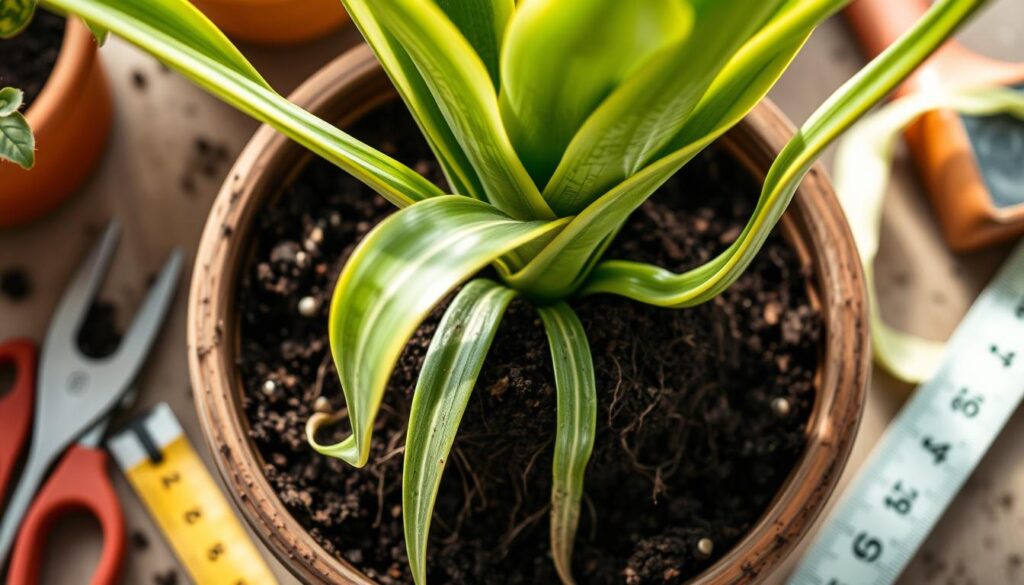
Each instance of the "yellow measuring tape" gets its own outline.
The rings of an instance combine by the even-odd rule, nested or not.
[[[277,583],[275,579],[236,517],[232,509],[188,440],[169,406],[162,403],[107,441],[107,446],[120,467],[195,582],[199,584],[260,585]]]

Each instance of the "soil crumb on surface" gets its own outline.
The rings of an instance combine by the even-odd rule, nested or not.
[[[779,235],[771,237],[749,271],[719,298],[696,308],[683,310],[657,309],[607,295],[572,302],[585,326],[595,361],[599,404],[596,444],[588,469],[573,569],[580,584],[678,584],[696,575],[726,553],[758,519],[792,469],[805,444],[805,428],[815,397],[814,379],[821,341],[821,319],[807,296],[808,274]],[[333,282],[359,239],[392,210],[390,205],[330,164],[315,159],[259,218],[256,241],[239,290],[242,350],[240,359],[251,438],[265,462],[264,473],[292,514],[327,550],[342,557],[379,583],[411,583],[402,531],[401,478],[406,422],[417,375],[443,307],[436,309],[410,341],[392,377],[377,423],[369,464],[362,470],[312,452],[304,438],[304,425],[318,397],[325,395],[336,409],[344,402],[330,354],[326,319]],[[547,341],[534,308],[515,300],[504,318],[461,425],[435,508],[429,552],[429,582],[461,584],[557,584],[549,551],[548,522],[556,393]],[[649,261],[679,272],[710,259],[735,239],[751,211],[760,186],[731,158],[713,148],[685,168],[632,216],[605,257]],[[350,130],[357,136],[385,150],[440,184],[444,179],[401,103],[383,107]]]
[[[192,148],[186,160],[186,165],[180,181],[181,187],[185,194],[191,196],[197,193],[201,180],[212,181],[220,177],[225,166],[229,161],[229,154],[228,147],[224,144],[200,135],[193,139]]]
[[[20,111],[26,112],[43,88],[55,64],[62,45],[65,25],[64,19],[41,8],[37,11],[32,21],[26,29],[11,39],[0,39],[0,87],[10,86],[20,89],[24,92],[24,105]]]
[[[31,279],[27,271],[22,267],[12,267],[0,271],[0,293],[9,300],[13,302],[19,302],[27,299],[32,294],[32,284]]]

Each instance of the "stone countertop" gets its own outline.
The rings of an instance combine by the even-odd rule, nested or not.
[[[116,98],[116,120],[110,147],[100,168],[81,193],[48,218],[19,230],[0,232],[0,270],[23,266],[31,276],[32,294],[18,304],[0,296],[0,340],[23,335],[40,341],[56,301],[84,251],[111,216],[125,224],[122,242],[100,297],[117,305],[119,319],[128,320],[145,292],[148,279],[175,245],[192,258],[212,200],[234,160],[258,125],[197,89],[115,37],[101,51]],[[940,340],[948,335],[1009,250],[1005,247],[968,254],[952,254],[942,243],[905,152],[900,153],[888,201],[877,270],[882,311],[899,327]],[[1001,584],[1024,583],[1024,412],[1017,412],[902,578],[901,583]],[[821,27],[770,95],[788,116],[799,123],[864,62],[842,21],[834,18]],[[192,402],[188,378],[185,337],[187,277],[182,282],[165,328],[139,381],[140,395],[135,411],[163,401],[170,403],[197,449],[210,464]],[[295,48],[273,49],[242,45],[242,49],[278,90],[285,94],[323,64],[360,40],[350,27],[327,38]],[[123,583],[160,583],[158,576],[176,570],[179,584],[188,580],[125,480],[114,474],[130,531],[145,534],[148,546],[129,546]],[[63,522],[49,550],[42,583],[77,583],[90,573],[100,550],[99,529],[90,518],[74,516]],[[1024,4],[1018,0],[995,0],[960,36],[970,47],[996,57],[1024,62]],[[851,462],[840,484],[845,485],[913,388],[876,371]],[[201,157],[198,140],[224,152],[223,157]],[[283,584],[296,581],[266,553]],[[796,559],[795,554],[786,568],[768,579],[780,583]]]

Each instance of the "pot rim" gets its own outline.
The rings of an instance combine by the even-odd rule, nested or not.
[[[289,513],[262,473],[262,460],[251,443],[237,393],[239,378],[234,360],[238,331],[233,320],[237,278],[248,247],[252,216],[283,183],[294,177],[311,154],[264,125],[242,152],[215,201],[201,239],[190,291],[188,323],[189,366],[196,406],[207,445],[236,506],[272,552],[299,579],[337,583],[373,583],[342,559],[326,552]],[[784,219],[787,239],[811,264],[826,326],[814,409],[808,424],[806,449],[762,516],[730,551],[695,579],[702,583],[731,583],[753,581],[763,571],[776,568],[809,529],[835,487],[852,448],[863,409],[870,363],[863,273],[848,226],[822,167],[816,165],[806,177]],[[290,98],[311,111],[327,108],[344,88],[366,90],[346,117],[352,120],[382,102],[393,89],[367,45],[360,45],[337,58],[304,83]],[[749,168],[756,157],[777,154],[794,128],[767,99],[725,138]],[[762,176],[767,167],[761,164],[757,173]]]
[[[60,50],[56,61],[43,88],[26,113],[26,118],[36,134],[43,134],[52,126],[58,126],[59,120],[67,115],[66,103],[77,95],[77,89],[83,87],[92,70],[97,53],[92,34],[78,17],[65,17],[65,30]]]

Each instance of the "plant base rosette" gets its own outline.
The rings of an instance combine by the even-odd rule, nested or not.
[[[810,297],[807,263],[777,234],[748,272],[716,302],[685,311],[652,308],[605,296],[573,302],[593,351],[598,404],[595,444],[574,560],[582,583],[680,583],[698,574],[731,549],[763,513],[803,452],[820,356],[820,316]],[[450,302],[434,310],[404,350],[387,389],[369,464],[361,469],[342,469],[307,449],[303,427],[318,401],[330,399],[332,411],[342,406],[324,319],[332,283],[359,238],[392,211],[387,203],[325,162],[315,160],[260,212],[253,253],[243,269],[239,292],[241,368],[248,433],[264,462],[266,477],[285,506],[323,547],[382,583],[411,581],[405,560],[401,510],[402,447],[417,378],[428,346]],[[548,345],[538,313],[524,301],[511,302],[471,396],[435,506],[438,511],[428,563],[431,582],[474,584],[502,575],[501,583],[550,583],[558,579],[547,557],[551,451],[556,422],[556,395]],[[680,269],[729,245],[751,211],[758,184],[738,162],[717,148],[683,170],[629,220],[608,257],[654,262]],[[351,130],[354,134],[441,181],[443,175],[400,104],[392,103],[373,111]],[[303,302],[319,309],[296,320],[295,311]]]

